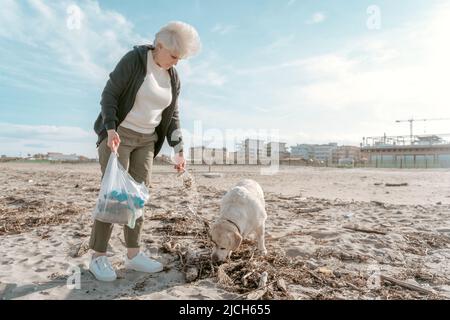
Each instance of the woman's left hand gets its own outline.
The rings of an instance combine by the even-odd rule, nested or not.
[[[175,164],[174,169],[178,170],[176,171],[179,172],[183,172],[185,171],[186,161],[184,157],[183,153],[179,153],[175,155]]]

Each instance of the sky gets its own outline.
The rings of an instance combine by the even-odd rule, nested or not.
[[[0,154],[11,156],[51,152],[74,153],[97,158],[93,125],[100,110],[100,97],[109,75],[121,57],[135,45],[152,43],[154,34],[169,21],[183,21],[194,26],[201,37],[202,49],[198,56],[178,62],[177,69],[181,78],[180,113],[186,146],[205,145],[218,147],[224,145],[230,150],[245,136],[277,140],[288,144],[337,142],[341,145],[359,145],[363,137],[389,135],[409,135],[409,123],[395,120],[420,119],[450,119],[450,58],[450,1],[436,0],[373,1],[357,0],[346,1],[294,0],[172,0],[156,1],[82,0],[78,1],[0,0]],[[450,120],[414,122],[414,134],[450,133]],[[162,152],[168,154],[173,150],[165,144]]]

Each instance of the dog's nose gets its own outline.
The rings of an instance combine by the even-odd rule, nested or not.
[[[216,254],[212,254],[212,256],[211,257],[213,262],[217,262],[218,260],[218,256]]]

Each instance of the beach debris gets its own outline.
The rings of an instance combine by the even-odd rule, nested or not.
[[[232,280],[224,270],[226,266],[224,263],[223,265],[219,266],[218,270],[217,271],[217,275],[218,283],[221,284],[230,286],[234,283],[233,282]]]
[[[173,250],[171,242],[166,242],[162,244],[162,248],[167,252],[172,253],[170,252],[174,252],[174,250]]]
[[[326,276],[330,276],[333,275],[333,271],[330,269],[326,267],[320,267],[316,270],[320,273]]]
[[[353,226],[347,225],[342,227],[345,229],[351,230],[359,232],[372,233],[377,234],[386,235],[387,233],[383,231],[370,229],[362,227],[357,226]]]
[[[134,285],[132,289],[135,291],[141,291],[139,292],[145,291],[145,288],[147,284],[147,279],[144,279],[144,280],[136,282]]]
[[[353,217],[354,215],[354,213],[353,212],[349,212],[349,213],[344,214],[344,217],[349,219]]]
[[[385,208],[385,203],[380,201],[371,201],[371,203],[381,207],[384,208]]]
[[[209,172],[208,173],[204,173],[203,176],[203,177],[210,178],[218,178],[223,177],[223,174],[219,173],[215,173]]]
[[[69,216],[72,217],[82,211],[79,207],[72,204],[68,205],[68,203],[51,201],[44,199],[33,199],[29,197],[9,196],[4,198],[0,198],[0,235],[11,234],[19,234],[36,228],[42,226],[58,225],[69,221]]]
[[[183,187],[186,189],[190,190],[193,186],[194,182],[194,180],[193,176],[186,170],[177,175],[179,176],[177,177],[181,177],[183,182]]]
[[[308,213],[319,212],[325,209],[321,207],[312,207],[310,208],[301,208],[297,209],[297,213]]]
[[[199,271],[195,266],[191,266],[189,267],[188,267],[185,273],[185,277],[187,282],[191,282],[195,281],[198,277],[199,273]]]
[[[69,253],[69,256],[73,258],[77,258],[82,256],[88,252],[89,250],[89,245],[87,241],[83,241],[83,242],[78,243],[73,246],[72,247]]]
[[[279,278],[276,283],[277,287],[282,291],[286,293],[288,292],[285,280],[283,278]]]
[[[246,285],[247,287],[248,283],[247,278],[253,274],[254,272],[254,270],[251,271],[247,273],[241,278],[241,281],[245,287]]]
[[[388,187],[397,187],[408,186],[408,183],[386,183],[385,186]]]
[[[78,231],[74,231],[73,236],[79,238],[81,238],[89,236],[89,234]]]
[[[267,284],[268,277],[268,273],[265,271],[261,274],[259,283],[258,288],[262,288],[266,286]]]
[[[183,180],[183,185],[186,189],[190,189],[192,187],[193,181],[192,177],[189,177]]]
[[[267,288],[261,288],[263,289],[258,289],[251,292],[247,294],[247,299],[250,300],[258,300],[262,298],[266,293],[267,292]]]
[[[415,284],[409,283],[405,281],[399,280],[389,276],[385,275],[380,275],[380,280],[384,280],[408,289],[420,292],[425,294],[432,295],[437,294],[432,290],[427,289]]]

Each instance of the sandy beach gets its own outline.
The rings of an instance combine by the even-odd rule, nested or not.
[[[261,175],[259,166],[213,166],[211,175],[207,166],[188,166],[192,183],[186,184],[186,176],[178,176],[171,166],[154,166],[149,202],[146,206],[144,230],[142,237],[142,250],[166,265],[163,272],[151,275],[125,270],[123,265],[124,249],[122,227],[115,225],[108,252],[119,278],[113,283],[99,283],[88,271],[90,254],[87,245],[91,229],[91,215],[100,187],[100,170],[98,164],[77,164],[0,163],[0,299],[291,299],[450,299],[450,169],[415,170],[383,169],[347,169],[300,167],[283,167],[274,175]],[[242,178],[250,178],[260,183],[265,193],[267,214],[266,235],[267,257],[256,255],[254,240],[245,241],[229,261],[221,265],[213,265],[210,260],[211,246],[207,233],[209,224],[218,216],[220,200],[228,189]],[[80,288],[67,286],[67,280],[79,276]],[[258,287],[265,271],[268,275],[265,285]]]

